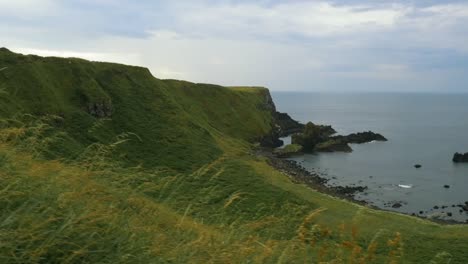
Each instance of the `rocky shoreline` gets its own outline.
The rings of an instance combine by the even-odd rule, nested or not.
[[[288,176],[294,183],[299,183],[304,184],[313,189],[322,193],[324,193],[356,203],[362,205],[366,205],[373,208],[377,208],[364,201],[355,199],[354,194],[365,191],[368,187],[364,186],[328,186],[327,184],[329,180],[322,176],[316,173],[313,173],[307,170],[295,161],[277,157],[271,150],[266,149],[262,149],[258,151],[257,155],[267,158],[269,165]]]
[[[255,155],[267,158],[269,165],[286,175],[290,178],[292,182],[299,184],[304,184],[310,188],[320,192],[377,210],[388,211],[409,215],[434,222],[440,224],[466,224],[468,221],[464,223],[462,222],[449,219],[437,218],[432,218],[424,216],[425,213],[428,213],[433,210],[458,207],[461,211],[468,212],[468,201],[463,204],[448,206],[435,206],[428,211],[420,211],[417,213],[404,213],[391,210],[391,208],[396,209],[407,203],[400,201],[387,202],[385,206],[387,209],[373,205],[368,202],[363,200],[359,200],[354,197],[356,193],[361,193],[367,190],[367,186],[328,186],[329,179],[325,178],[324,175],[309,171],[299,164],[298,162],[279,157],[269,148],[260,148]],[[445,213],[441,212],[449,217],[452,216],[450,212]]]
[[[270,95],[266,94],[266,104],[262,106],[272,112],[273,119],[272,124],[274,129],[268,134],[259,139],[260,146],[257,150],[256,155],[267,158],[268,163],[273,167],[286,175],[295,183],[303,184],[317,191],[377,210],[396,212],[390,209],[397,209],[407,204],[402,201],[390,201],[385,203],[383,207],[376,206],[367,201],[355,199],[355,194],[364,192],[369,188],[366,186],[332,186],[328,184],[329,180],[325,175],[309,171],[303,167],[297,162],[286,158],[296,155],[300,155],[304,153],[331,152],[352,152],[352,148],[348,144],[360,144],[375,141],[388,141],[385,137],[380,134],[371,131],[349,134],[351,135],[335,135],[336,131],[330,126],[322,125],[317,125],[310,122],[304,125],[290,117],[288,114],[278,112]],[[428,214],[438,210],[439,206],[435,206],[431,209],[414,213],[399,213],[416,217],[432,221],[441,224],[464,224],[455,220],[437,217],[430,217]],[[280,149],[277,148],[283,146],[283,142],[279,137],[291,136],[292,144]],[[468,200],[465,204],[453,205],[450,208],[454,209],[459,206],[460,213],[464,212],[468,213]],[[454,156],[454,162],[465,162],[468,152],[465,155],[457,153]],[[452,212],[443,212],[438,212],[440,216],[452,217]],[[440,206],[441,209],[449,208],[449,206]],[[421,168],[421,165],[417,164],[415,168]],[[451,188],[447,184],[444,188]]]

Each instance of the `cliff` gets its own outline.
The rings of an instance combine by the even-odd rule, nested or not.
[[[111,142],[119,135],[130,132],[136,136],[130,141],[118,146],[127,154],[118,158],[128,164],[142,164],[147,167],[151,167],[163,165],[183,169],[190,169],[215,159],[223,153],[216,142],[219,137],[229,137],[254,143],[268,137],[274,142],[277,133],[274,117],[276,110],[268,89],[259,87],[244,87],[230,88],[207,84],[199,84],[183,81],[157,79],[145,68],[109,63],[92,62],[74,58],[47,58],[15,54],[6,49],[0,49],[0,67],[6,69],[0,72],[0,81],[2,92],[0,96],[0,118],[20,118],[26,114],[38,117],[57,116],[61,118],[60,124],[54,124],[55,131],[64,135],[60,144],[50,146],[47,152],[51,157],[77,157],[91,144],[101,142]]]
[[[5,263],[295,263],[319,259],[332,263],[348,260],[352,262],[387,263],[399,260],[406,263],[428,263],[441,256],[449,256],[453,263],[463,263],[467,258],[468,228],[463,226],[442,226],[419,219],[376,210],[332,197],[295,183],[284,172],[274,169],[255,149],[256,143],[266,138],[273,140],[303,127],[285,114],[278,113],[267,89],[252,87],[225,87],[174,80],[158,80],[145,68],[109,63],[92,62],[73,58],[47,58],[16,54],[0,48],[0,221],[2,225],[0,258]],[[298,146],[290,146],[286,150],[297,151]]]

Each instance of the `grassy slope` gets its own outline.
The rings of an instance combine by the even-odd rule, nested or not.
[[[77,59],[44,58],[18,55],[0,50],[0,68],[9,67],[0,73],[0,115],[3,119],[0,128],[0,200],[0,258],[2,262],[49,261],[66,262],[217,262],[295,262],[309,260],[351,260],[380,263],[389,261],[427,263],[438,255],[439,259],[453,258],[451,263],[464,263],[468,256],[468,228],[464,226],[442,226],[403,215],[373,210],[315,192],[301,185],[291,183],[288,178],[268,166],[264,160],[251,154],[253,140],[269,131],[271,118],[263,106],[266,90],[255,88],[231,88],[169,80],[164,81],[153,78],[146,69],[114,64],[89,62]],[[112,101],[114,112],[109,119],[97,119],[85,112],[87,103]],[[54,114],[64,118],[57,121],[32,122],[17,113],[29,113],[35,116]],[[136,133],[127,137],[128,141],[113,145],[124,132]],[[4,121],[15,116],[16,121]],[[401,240],[395,236],[400,231]]]

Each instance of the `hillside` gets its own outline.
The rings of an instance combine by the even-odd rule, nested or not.
[[[287,176],[271,168],[264,158],[255,154],[260,141],[268,140],[274,132],[277,114],[267,89],[252,87],[228,87],[154,78],[146,68],[68,58],[47,58],[16,54],[0,48],[0,127],[0,259],[2,263],[257,263],[329,262],[338,263],[445,263],[465,263],[468,258],[468,227],[462,225],[444,226],[408,216],[371,209],[319,193],[302,185],[292,183]]]

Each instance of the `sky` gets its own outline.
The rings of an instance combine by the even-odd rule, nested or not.
[[[315,91],[346,92],[363,91],[384,92],[388,91],[409,92],[468,92],[468,1],[442,0],[385,1],[381,0],[344,0],[316,1],[294,0],[287,1],[275,0],[240,1],[229,0],[171,0],[0,0],[0,46],[19,53],[49,56],[79,57],[92,60],[116,62],[147,67],[157,78],[186,80],[197,82],[231,85],[265,86],[275,91]]]

